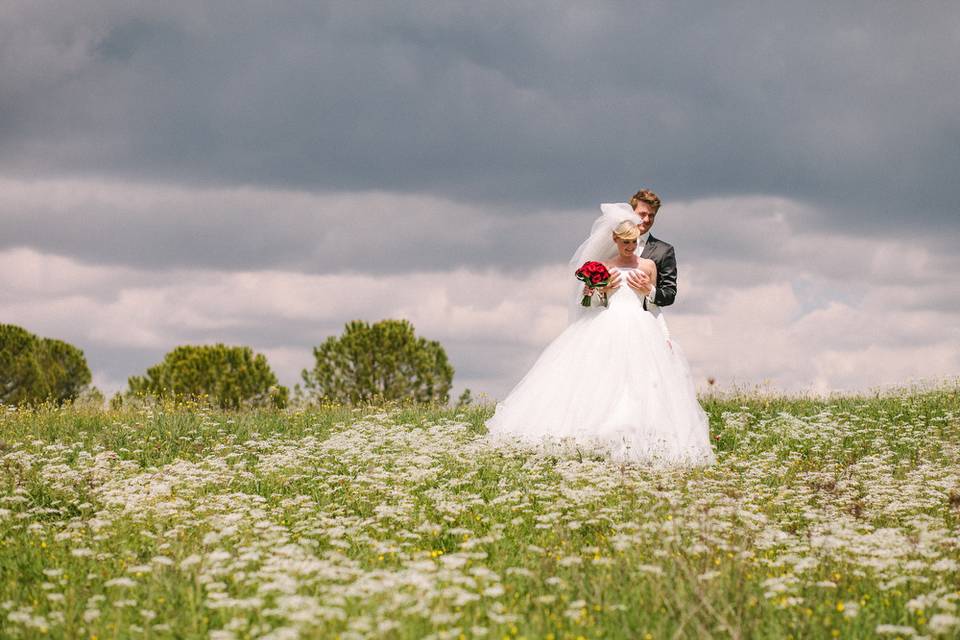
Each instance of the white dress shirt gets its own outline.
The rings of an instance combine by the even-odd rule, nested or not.
[[[637,237],[637,248],[634,254],[640,257],[645,247],[645,245],[650,235],[649,231]],[[646,297],[648,304],[654,304],[656,291],[655,282],[651,284],[651,290]]]

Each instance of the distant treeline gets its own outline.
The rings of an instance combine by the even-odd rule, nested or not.
[[[142,375],[128,377],[128,389],[115,395],[110,404],[120,405],[132,398],[203,399],[227,410],[251,407],[285,407],[293,401],[299,404],[314,402],[350,404],[400,400],[448,403],[454,371],[441,344],[416,336],[413,325],[405,320],[386,319],[372,324],[361,321],[348,322],[342,335],[331,337],[313,349],[315,365],[302,371],[303,386],[296,384],[293,392],[279,383],[265,356],[246,346],[210,345],[179,345]],[[103,394],[91,385],[92,375],[81,349],[60,340],[40,337],[19,326],[0,323],[0,405],[62,404],[82,399],[103,403]],[[469,389],[460,397],[460,403],[469,402]]]

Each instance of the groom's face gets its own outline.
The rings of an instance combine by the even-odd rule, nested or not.
[[[641,201],[636,204],[635,211],[641,218],[638,224],[639,229],[641,234],[645,233],[651,229],[655,221],[656,213],[649,203]]]

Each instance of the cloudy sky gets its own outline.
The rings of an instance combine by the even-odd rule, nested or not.
[[[0,22],[0,320],[82,347],[101,390],[116,391],[179,343],[247,344],[266,355],[283,382],[292,385],[312,360],[311,348],[353,319],[409,318],[421,335],[442,341],[456,369],[455,388],[502,398],[566,322],[567,261],[604,202],[624,201],[640,187],[654,188],[665,202],[653,233],[677,246],[681,291],[667,318],[701,382],[815,392],[871,388],[960,375],[960,221],[955,190],[960,160],[960,4],[952,1],[787,2],[533,2],[165,0],[4,0]]]

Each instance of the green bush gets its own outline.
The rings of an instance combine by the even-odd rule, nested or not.
[[[39,337],[18,326],[0,323],[0,403],[16,405],[33,404],[50,401],[60,404],[75,399],[89,387],[92,377],[82,351],[76,347],[60,340]]]
[[[185,345],[177,347],[166,355],[161,363],[148,369],[145,376],[133,376],[128,379],[129,395],[180,399],[199,398],[204,397],[224,409],[237,409],[243,407],[284,407],[288,400],[288,389],[278,384],[278,380],[262,354],[255,354],[249,347],[217,345]]]
[[[330,338],[313,350],[316,362],[312,370],[303,370],[302,377],[309,393],[319,400],[344,404],[357,404],[378,401],[448,402],[454,371],[440,342],[415,337],[414,326],[409,321],[388,319],[371,324],[361,321],[347,322],[343,336]]]

